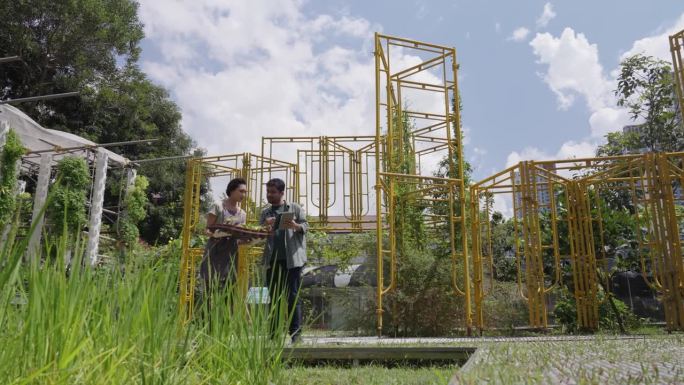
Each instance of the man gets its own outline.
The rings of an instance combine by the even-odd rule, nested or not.
[[[305,210],[298,204],[291,202],[285,202],[285,184],[283,180],[275,178],[267,182],[267,199],[270,205],[261,212],[260,224],[269,228],[273,233],[268,239],[264,248],[263,261],[268,270],[266,278],[272,305],[277,307],[274,313],[276,318],[272,322],[272,333],[276,332],[274,327],[280,323],[278,319],[280,304],[278,299],[286,297],[288,306],[288,315],[291,319],[289,329],[293,344],[299,342],[301,338],[302,311],[298,298],[302,268],[307,261],[305,235],[308,229]],[[280,229],[279,216],[286,212],[294,213],[294,218],[283,223],[284,229]]]

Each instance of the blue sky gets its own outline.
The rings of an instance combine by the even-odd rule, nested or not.
[[[666,35],[684,28],[684,2],[672,0],[648,1],[473,1],[458,0],[416,1],[314,1],[280,0],[230,1],[206,0],[181,2],[142,0],[141,13],[147,36],[143,42],[142,67],[152,79],[166,87],[184,112],[183,128],[211,154],[259,151],[261,135],[312,135],[373,134],[373,98],[372,37],[377,32],[456,47],[461,68],[460,88],[464,106],[462,123],[467,132],[466,155],[475,167],[475,180],[523,159],[590,156],[607,131],[619,130],[628,121],[626,113],[614,105],[615,70],[623,56],[643,51],[669,60]]]

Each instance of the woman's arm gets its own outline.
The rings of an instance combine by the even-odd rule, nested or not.
[[[217,219],[217,215],[213,213],[208,213],[207,216],[207,227],[211,226],[215,224]],[[210,235],[211,235],[214,233],[211,231],[207,228],[205,228],[205,234]]]

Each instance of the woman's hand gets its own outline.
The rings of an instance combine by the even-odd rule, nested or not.
[[[264,220],[264,228],[268,231],[272,231],[276,218],[274,217],[270,217]]]

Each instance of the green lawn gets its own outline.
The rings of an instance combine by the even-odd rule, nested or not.
[[[457,374],[457,383],[470,384],[485,382],[489,384],[515,384],[519,383],[534,384],[559,383],[597,384],[639,384],[680,383],[684,382],[684,335],[675,335],[624,340],[601,338],[591,341],[561,342],[530,342],[490,344],[481,348]]]
[[[457,367],[421,368],[388,368],[376,366],[361,366],[352,368],[321,367],[309,368],[299,367],[285,370],[280,384],[287,385],[381,385],[416,385],[447,384]]]

